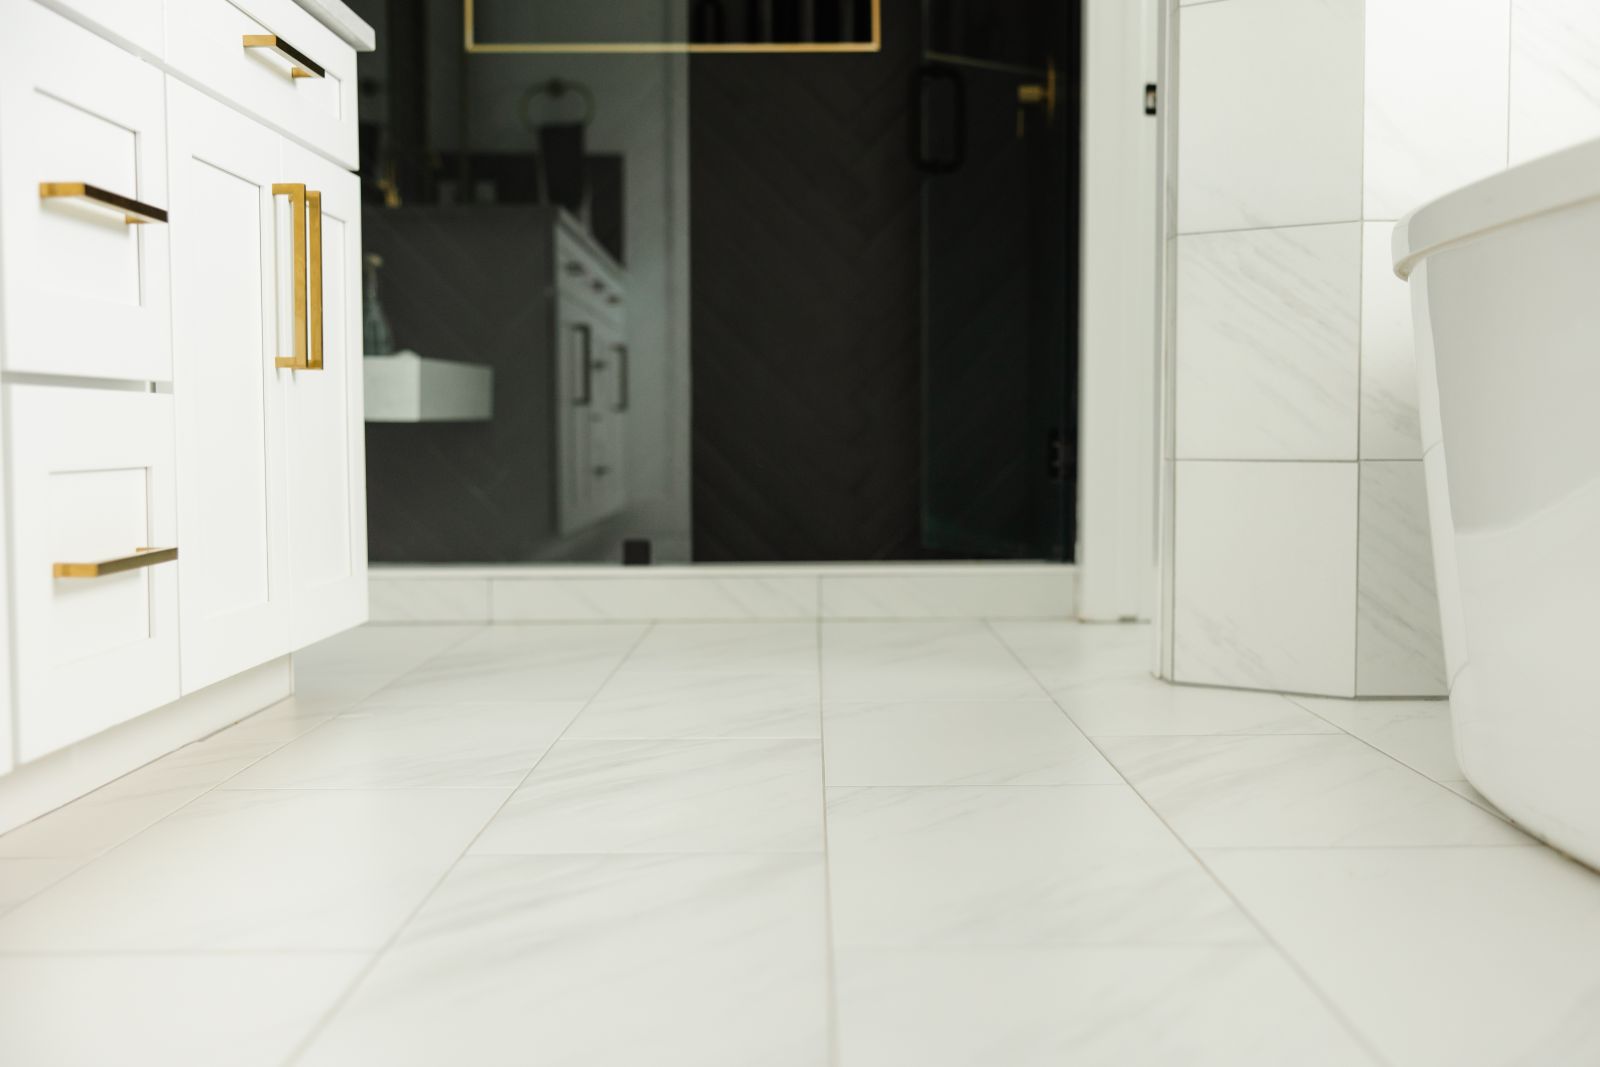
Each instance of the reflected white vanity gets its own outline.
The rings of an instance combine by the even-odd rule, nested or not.
[[[1600,692],[1594,677],[1600,649],[1600,142],[1592,142],[1517,167],[1426,205],[1399,224],[1393,237],[1396,271],[1410,280],[1416,329],[1424,458],[1455,735],[1461,765],[1473,784],[1524,828],[1592,866],[1600,867]]]
[[[290,653],[367,618],[367,572],[362,405],[360,193],[357,168],[356,50],[373,47],[372,31],[337,0],[0,0],[0,436],[5,472],[0,528],[6,610],[0,624],[0,832],[291,693]]]

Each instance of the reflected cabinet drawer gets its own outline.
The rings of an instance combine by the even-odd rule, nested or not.
[[[148,392],[14,385],[6,387],[6,450],[11,495],[8,515],[11,574],[10,602],[18,761],[31,760],[176,699],[179,695],[176,538],[172,397]]]
[[[176,71],[240,108],[354,170],[358,163],[356,60],[354,50],[291,0],[167,0],[167,60]]]
[[[0,278],[3,282],[3,363],[6,370],[112,378],[163,380],[171,377],[167,196],[163,77],[159,70],[31,0],[0,0],[6,32],[0,36],[0,245]]]

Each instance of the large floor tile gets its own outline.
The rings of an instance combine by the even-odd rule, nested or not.
[[[559,741],[473,846],[476,853],[747,852],[810,852],[823,850],[820,744],[809,740],[699,740],[691,741]]]
[[[791,856],[621,856],[471,857],[459,865],[300,1061],[300,1067],[413,1067],[457,1063],[483,1067],[595,1067],[646,1063],[660,1067],[821,1067],[828,1063],[826,891],[821,857]]]
[[[814,667],[805,673],[771,674],[752,668],[683,672],[636,670],[627,665],[613,675],[564,735],[569,738],[610,739],[689,738],[817,738],[820,734],[820,691],[818,675]]]
[[[894,788],[830,789],[828,833],[835,937],[839,945],[890,947],[981,946],[1036,947],[1087,944],[1209,944],[1254,941],[1255,931],[1193,858],[1129,788],[1120,786]]]
[[[825,623],[822,628],[823,691],[826,701],[932,700],[1036,700],[1044,695],[1037,682],[985,624],[970,622],[924,622],[920,623]]]
[[[85,861],[77,858],[0,857],[0,915],[64,878]]]
[[[1315,736],[1183,738],[1103,738],[1099,742],[1107,756],[1183,839],[1195,847],[1465,845],[1526,844],[1527,837],[1446,789],[1347,736]]]
[[[945,701],[830,704],[825,710],[824,752],[829,786],[1050,785],[1121,783],[1121,777],[1053,702]]]
[[[840,1046],[842,1067],[1329,1067],[1374,1067],[1375,1061],[1273,949],[1264,947],[1160,948],[1107,947],[1055,949],[842,950],[838,961]]]
[[[363,954],[330,953],[297,955],[269,954],[0,956],[0,1063],[25,1067],[279,1067],[359,972],[367,957]]]
[[[1443,700],[1397,701],[1295,698],[1298,703],[1417,771],[1437,781],[1449,782],[1465,780],[1455,755],[1449,703]]]
[[[443,787],[515,788],[583,706],[575,702],[410,706],[353,710],[279,749],[225,784],[228,789],[319,789]]]
[[[1206,852],[1207,863],[1341,1010],[1394,1064],[1406,1067],[1486,1067],[1600,1064],[1600,1026],[1594,1009],[1600,985],[1600,877],[1541,847],[1522,848],[1229,851]]]
[[[382,945],[443,875],[508,794],[503,790],[262,791],[214,791],[0,918],[0,951],[266,949],[292,950],[373,949]]]
[[[1135,678],[1102,682],[1054,691],[1057,702],[1089,737],[1245,734],[1249,735],[1337,733],[1337,729],[1287,698],[1277,694],[1174,685],[1154,678]]]
[[[1155,632],[1148,624],[1089,624],[1070,622],[995,622],[990,624],[992,629],[1025,665],[1041,684],[1050,689],[1067,688],[1102,680],[1150,677],[1155,665]]]
[[[284,741],[217,735],[178,750],[119,779],[86,796],[0,836],[0,856],[25,857],[88,858],[112,848],[193,801],[280,747]]]
[[[491,626],[393,681],[369,699],[371,704],[384,706],[484,702],[586,700],[594,694],[645,632],[645,626],[614,624]]]
[[[801,622],[671,623],[656,624],[628,657],[627,668],[633,671],[699,672],[755,671],[767,674],[814,674],[817,669],[817,627],[813,621]]]
[[[481,633],[484,628],[479,625],[373,625],[356,627],[295,653],[294,662],[298,682],[319,681],[354,674],[401,674]]]

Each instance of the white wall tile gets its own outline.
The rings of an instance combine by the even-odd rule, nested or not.
[[[1186,233],[1231,229],[1357,220],[1361,216],[1363,63],[1362,0],[1228,0],[1185,7],[1180,16],[1179,230]]]
[[[371,622],[487,622],[490,618],[490,581],[485,578],[414,578],[390,577],[375,573],[369,577],[369,616]]]
[[[1424,458],[1430,529],[1446,676],[1452,686],[1468,660],[1465,625],[1457,566],[1454,525],[1448,494],[1448,479],[1444,446],[1440,444],[1429,449]]]
[[[1435,0],[1383,0],[1367,4],[1365,98],[1365,218],[1395,219],[1442,194],[1503,169],[1506,160],[1509,0],[1453,0],[1446,6]]]
[[[493,582],[493,620],[499,622],[565,621],[569,620],[640,621],[659,619],[687,620],[810,619],[819,613],[816,576],[777,577],[757,576],[685,576],[665,578],[630,575],[595,579],[544,577],[497,578]]]
[[[1510,163],[1515,164],[1600,136],[1600,5],[1591,0],[1513,0],[1511,33],[1510,118]]]
[[[1216,463],[1180,462],[1177,475],[1174,638],[1174,672],[1178,681],[1347,696],[1354,694],[1355,666],[1357,515],[1357,465],[1352,463]]]
[[[1361,337],[1361,391],[1360,454],[1363,459],[1421,459],[1422,450],[1419,424],[1417,371],[1409,285],[1393,273],[1390,245],[1394,222],[1366,222],[1363,227]]]
[[[824,618],[847,619],[939,618],[956,619],[987,618],[1069,619],[1075,616],[1074,569],[1065,566],[1019,567],[1012,570],[998,565],[981,572],[903,575],[881,574],[824,574],[821,579],[821,609]]]
[[[1423,468],[1421,461],[1361,462],[1357,671],[1358,696],[1442,696],[1447,690]]]
[[[1176,354],[1176,432],[1178,459],[1356,459],[1360,322],[1361,226],[1347,223],[1186,236],[1179,240]]]

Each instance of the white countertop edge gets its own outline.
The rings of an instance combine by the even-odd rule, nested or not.
[[[370,52],[375,50],[376,42],[373,28],[356,15],[342,0],[295,0],[296,3],[359,52]]]

